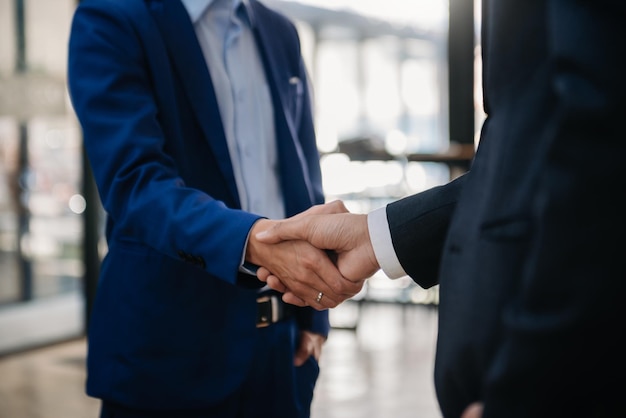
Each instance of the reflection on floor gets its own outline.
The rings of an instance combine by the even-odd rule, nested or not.
[[[432,370],[437,318],[436,308],[421,306],[346,302],[331,312],[331,320],[337,328],[332,331],[321,358],[321,374],[316,389],[311,418],[441,418],[435,399],[432,378]],[[81,339],[45,348],[0,358],[0,418],[97,418],[99,402],[84,395],[84,374],[85,340]]]
[[[84,370],[83,366],[85,346],[83,339],[21,354],[13,355],[0,359],[0,418],[97,418],[98,402],[84,395]]]
[[[312,418],[432,418],[441,417],[435,398],[432,377],[437,320],[437,309],[432,307],[415,305],[378,304],[367,302],[360,305],[342,305],[330,313],[333,325],[349,325],[349,317],[356,318],[351,324],[356,325],[356,330],[333,330],[322,355],[321,364],[322,369],[314,400]]]

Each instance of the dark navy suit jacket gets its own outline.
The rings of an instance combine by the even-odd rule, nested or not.
[[[89,332],[88,373],[87,390],[90,395],[141,408],[201,408],[228,395],[241,384],[250,366],[256,333],[256,290],[262,283],[238,272],[248,231],[259,216],[242,211],[211,79],[189,18],[179,0],[83,0],[75,12],[69,44],[69,92],[84,133],[84,142],[107,217],[106,230],[109,251],[104,260]],[[282,185],[288,217],[324,201],[307,82],[296,29],[287,19],[251,0],[255,32],[272,94]],[[296,318],[301,328],[326,335],[329,329],[328,313],[299,307]]]
[[[624,159],[626,155],[626,3],[621,0],[487,0],[483,2],[482,39],[484,105],[487,116],[470,172],[449,184],[393,203],[386,208],[394,247],[404,270],[422,286],[440,285],[439,328],[435,372],[436,389],[444,417],[458,417],[470,402],[484,401],[484,418],[547,417],[625,417],[626,367],[626,302],[626,219]]]

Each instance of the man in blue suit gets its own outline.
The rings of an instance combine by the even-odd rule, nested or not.
[[[266,239],[309,238],[322,248],[338,250],[338,268],[347,277],[358,282],[380,268],[391,278],[407,275],[424,288],[440,284],[439,325],[434,381],[443,417],[476,416],[503,418],[559,418],[564,417],[609,418],[626,416],[626,325],[626,247],[625,158],[626,74],[626,1],[614,0],[482,0],[483,95],[486,118],[471,171],[449,183],[399,200],[368,214],[317,215],[280,223]],[[279,290],[291,289],[284,299],[300,304],[313,301],[320,290],[324,292],[323,306],[333,306],[342,290],[341,283],[330,278],[329,283],[294,281],[277,273],[267,279]],[[270,270],[259,271],[259,277],[266,278]]]
[[[254,277],[254,265],[268,265],[287,276],[340,274],[325,253],[306,243],[271,245],[259,243],[250,232],[262,230],[269,220],[293,215],[324,201],[308,83],[296,29],[290,21],[254,0],[83,0],[75,12],[70,36],[68,77],[71,100],[83,130],[85,146],[107,217],[106,230],[108,253],[104,259],[88,335],[87,394],[102,399],[102,417],[308,417],[317,375],[320,350],[329,330],[328,314],[309,307],[293,308]],[[289,261],[296,255],[301,262]]]

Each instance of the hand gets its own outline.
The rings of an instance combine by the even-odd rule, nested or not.
[[[277,222],[265,219],[261,219],[253,225],[246,250],[246,261],[264,267],[267,272],[271,271],[274,276],[279,278],[298,291],[299,297],[297,298],[283,296],[286,302],[301,306],[310,306],[318,310],[335,307],[341,302],[357,293],[362,286],[349,282],[349,286],[343,284],[346,280],[342,277],[337,268],[325,252],[302,240],[280,241],[276,243],[265,243],[257,240],[256,236],[259,232],[271,227]],[[318,295],[321,291],[325,296],[318,301]],[[263,273],[257,273],[258,276],[263,277]]]
[[[323,345],[326,340],[324,336],[307,331],[302,331],[300,334],[300,343],[294,358],[294,365],[298,367],[304,364],[309,357],[312,356],[319,362]]]
[[[462,418],[481,418],[482,416],[483,408],[483,404],[481,403],[478,402],[471,404],[466,408],[461,417]]]
[[[337,256],[337,264],[344,277],[353,281],[360,281],[368,278],[380,268],[376,259],[369,237],[367,222],[367,215],[352,214],[345,211],[334,210],[341,207],[346,208],[339,200],[325,205],[319,205],[288,219],[281,221],[276,221],[272,227],[256,235],[257,240],[270,244],[274,244],[287,240],[305,240],[320,249],[333,250]]]
[[[288,240],[306,240],[319,249],[333,250],[336,256],[336,262],[341,274],[346,280],[338,280],[334,277],[321,276],[333,291],[335,297],[343,295],[355,296],[355,284],[360,291],[364,282],[368,278],[380,268],[374,254],[373,248],[369,239],[369,234],[367,224],[367,215],[361,215],[342,212],[330,214],[319,214],[323,209],[332,210],[323,205],[283,221],[275,221],[273,226],[262,233],[256,235],[256,239],[262,242],[275,244]],[[257,273],[260,280],[265,281],[273,288],[285,293],[283,299],[287,302],[296,304],[301,306],[317,288],[316,283],[306,280],[302,280],[298,283],[294,283],[271,269],[261,270]],[[340,203],[334,202],[329,204],[337,207]]]

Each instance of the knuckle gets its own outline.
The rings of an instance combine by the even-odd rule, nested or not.
[[[334,208],[339,211],[342,212],[343,212],[347,211],[346,207],[343,201],[341,200],[337,200],[333,202],[334,204]]]
[[[332,290],[335,294],[341,294],[346,292],[342,283],[338,281],[334,281],[329,284],[329,285]]]
[[[300,264],[308,270],[312,270],[316,268],[319,264],[321,260],[319,256],[320,255],[315,252],[308,251],[301,257]]]

